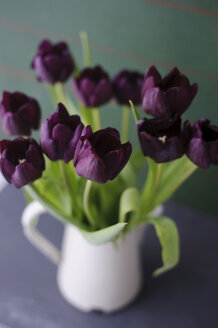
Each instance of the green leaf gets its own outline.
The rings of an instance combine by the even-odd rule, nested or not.
[[[46,208],[48,212],[59,220],[67,223],[71,222],[70,217],[69,217],[65,215],[53,204],[48,201],[44,195],[40,194],[40,192],[32,185],[28,185],[24,187],[24,188],[33,199],[38,201],[39,202]]]
[[[43,176],[35,182],[33,184],[34,188],[52,204],[61,212],[66,216],[71,215],[72,206],[71,205],[71,199],[69,194],[64,184],[64,181],[61,174],[59,165],[58,161],[54,163],[46,158],[46,170],[43,172]]]
[[[25,199],[26,199],[27,204],[32,203],[30,202],[34,201],[34,200],[33,196],[32,198],[29,192],[25,189],[23,189]]]
[[[139,190],[138,192],[137,188],[132,187],[127,189],[122,193],[120,201],[119,217],[119,221],[122,222],[124,222],[128,213],[138,210],[140,197]]]
[[[154,207],[155,207],[159,204],[164,202],[172,196],[172,195],[181,184],[197,169],[197,166],[192,162],[185,156],[183,156],[183,157],[174,161],[167,163],[164,164],[164,169],[162,175],[161,180],[159,184],[158,191],[155,197]]]
[[[43,173],[43,176],[31,185],[25,188],[31,196],[33,198],[39,201],[42,205],[46,207],[51,214],[57,218],[63,221],[72,223],[80,227],[89,229],[83,221],[83,207],[81,203],[82,198],[80,195],[82,191],[83,183],[79,183],[81,179],[76,175],[74,167],[69,163],[64,165],[64,169],[66,174],[66,178],[70,187],[70,191],[66,186],[65,181],[61,173],[61,168],[58,162],[53,162],[46,158],[46,169]]]
[[[153,224],[155,228],[158,237],[162,248],[162,256],[163,266],[154,271],[153,276],[156,277],[167,271],[171,269],[177,265],[179,261],[179,235],[177,227],[174,221],[168,217],[160,216],[161,217],[157,217],[149,219],[149,222]]]
[[[141,149],[136,149],[132,154],[129,161],[119,175],[121,179],[125,182],[126,186],[136,186],[138,183],[138,174],[142,167],[145,162],[145,158],[143,154],[142,153]]]
[[[96,209],[93,208],[93,212],[97,211],[98,220],[99,228],[104,228],[113,225],[117,223],[116,218],[118,217],[119,209],[119,204],[121,195],[126,186],[125,185],[123,180],[119,176],[115,179],[107,182],[103,184],[94,183],[92,191],[92,198],[91,196],[92,208],[94,204]]]
[[[84,237],[89,243],[99,245],[97,244],[101,244],[109,242],[115,239],[120,233],[123,230],[127,223],[118,223],[116,224],[102,229],[97,231],[91,232],[86,231],[84,230],[80,230]]]
[[[129,164],[130,161],[131,165],[136,173],[138,173],[138,172],[141,168],[145,162],[145,157],[142,152],[140,148],[136,149],[132,154],[129,162],[128,162]]]
[[[138,112],[136,108],[131,100],[129,100],[129,102],[131,109],[133,113],[133,115],[135,119],[135,123],[137,123],[140,119],[139,113]]]

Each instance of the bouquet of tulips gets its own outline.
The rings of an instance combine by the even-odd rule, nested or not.
[[[85,68],[79,69],[66,43],[62,42],[54,44],[46,40],[41,43],[30,67],[36,72],[38,81],[46,84],[57,111],[50,115],[41,125],[38,142],[30,137],[32,129],[38,129],[40,122],[40,106],[37,100],[19,92],[3,92],[0,108],[3,129],[7,134],[19,136],[12,140],[4,140],[0,142],[1,154],[0,165],[1,171],[6,180],[17,188],[24,187],[28,201],[37,200],[54,216],[62,221],[76,225],[87,240],[91,243],[99,244],[115,240],[140,224],[149,223],[154,225],[162,247],[163,266],[155,271],[155,276],[177,265],[179,258],[179,238],[176,224],[169,217],[151,214],[157,206],[169,199],[176,190],[198,167],[206,169],[212,164],[218,164],[218,127],[211,125],[207,119],[200,119],[192,125],[189,121],[182,122],[181,116],[189,107],[197,92],[197,84],[190,85],[188,78],[175,67],[163,78],[154,66],[149,67],[145,75],[135,71],[122,70],[112,80],[102,66],[91,67],[89,42],[86,34],[82,32],[81,37]],[[122,117],[121,134],[113,127],[101,128],[100,107],[113,99],[122,107]],[[128,138],[129,124],[131,109],[135,120],[139,143],[138,149],[133,150]],[[74,91],[79,103],[75,104],[66,92],[64,83],[72,76]],[[148,173],[144,183],[140,182],[143,171]],[[140,104],[145,112],[142,117]],[[144,117],[146,113],[154,118]]]

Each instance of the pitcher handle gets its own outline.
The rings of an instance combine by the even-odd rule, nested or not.
[[[61,258],[61,254],[59,250],[46,238],[40,233],[36,227],[37,224],[36,217],[42,214],[47,212],[45,208],[38,201],[34,201],[29,204],[26,207],[23,212],[21,219],[24,234],[29,241],[31,243],[45,256],[52,262],[57,265],[60,263]]]

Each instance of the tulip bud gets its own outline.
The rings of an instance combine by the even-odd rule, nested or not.
[[[40,178],[45,167],[44,158],[41,150],[39,146],[35,140],[31,138],[25,139],[21,137],[11,140],[4,140],[0,141],[0,148],[1,152],[0,165],[1,171],[6,180],[17,188],[19,188],[36,180]]]
[[[211,164],[218,165],[218,127],[214,126],[215,125],[210,125],[210,121],[206,119],[201,119],[196,121],[193,127],[192,132],[192,137],[188,145],[187,150],[187,155],[191,161],[195,163],[198,166],[203,169],[207,169]]]
[[[123,70],[116,75],[113,80],[113,89],[115,98],[119,104],[124,105],[129,105],[129,100],[130,100],[136,105],[140,104],[141,100],[141,91],[143,80],[143,74],[141,74],[135,71],[130,72],[132,71]]]
[[[98,131],[93,134],[90,125],[84,129],[81,137],[79,142],[78,142],[74,157],[74,164],[78,175],[90,180],[100,183],[104,183],[109,180],[113,180],[120,172],[129,160],[132,151],[132,147],[130,143],[121,144],[119,132],[115,129],[110,127]]]
[[[72,73],[74,69],[74,63],[71,55],[67,45],[65,42],[60,42],[56,44],[52,44],[49,40],[45,40],[40,43],[37,52],[32,62],[31,67],[36,71],[38,80],[42,82],[46,82],[52,84],[59,82],[65,82],[69,78]]]
[[[53,161],[58,161],[56,160],[63,159],[67,163],[73,158],[75,149],[83,128],[84,127],[78,115],[74,115],[70,116],[67,111],[63,104],[59,103],[56,112],[49,116],[43,123],[40,130],[40,144],[44,153]]]
[[[107,73],[99,66],[92,68],[86,68],[81,72],[79,77],[73,77],[73,84],[75,92],[78,97],[86,107],[97,107],[104,104],[109,101],[112,96],[112,86]]]
[[[18,92],[11,93],[4,91],[2,97],[0,105],[0,115],[2,119],[2,127],[5,133],[12,135],[23,135],[28,136],[31,134],[31,130],[33,129],[37,130],[39,127],[41,113],[40,112],[40,108],[38,102],[33,98],[29,97],[22,93]]]
[[[142,106],[146,113],[150,114],[156,118],[167,120],[177,115],[179,116],[184,113],[191,103],[195,96],[197,92],[197,84],[190,85],[188,78],[184,75],[175,67],[162,79],[161,76],[155,67],[151,66],[148,70],[145,76],[142,89]]]
[[[162,163],[171,161],[180,157],[184,154],[185,150],[186,139],[181,128],[181,118],[178,117],[169,122],[165,122],[157,119],[147,119],[145,118],[137,122],[137,127],[138,135],[142,151],[144,156],[148,156],[155,160],[156,163]]]

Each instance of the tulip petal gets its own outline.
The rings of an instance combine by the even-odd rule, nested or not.
[[[152,120],[144,119],[139,121],[137,125],[138,135],[142,151],[144,156],[148,156],[154,159],[157,163],[161,163],[168,162],[180,157],[184,154],[185,148],[185,144],[183,135],[181,131],[181,119],[177,118],[172,121],[168,122],[164,122],[157,119],[150,119]]]
[[[33,100],[25,104],[18,110],[17,115],[23,123],[25,127],[26,126],[30,127],[33,129],[37,130],[39,127],[41,114],[40,111],[40,107],[39,107],[37,102]]]
[[[107,155],[104,159],[105,167],[106,165],[106,170],[108,174],[108,179],[113,180],[121,171],[124,167],[128,161],[130,157],[132,151],[132,147],[130,143],[128,142],[122,145],[121,145],[120,149],[119,149],[112,151],[109,153]]]
[[[44,170],[45,168],[45,163],[44,158],[41,154],[40,150],[37,144],[31,144],[28,149],[26,153],[26,161],[31,163],[34,167],[41,169],[39,170]]]
[[[16,135],[24,135],[26,136],[31,134],[31,129],[38,129],[40,120],[40,108],[38,102],[34,99],[29,97],[22,93],[18,92],[11,93],[7,92],[3,92],[3,97],[1,103],[0,109],[0,113],[2,117],[2,126],[5,132],[9,134]]]
[[[174,115],[181,115],[188,107],[191,103],[197,92],[197,84],[190,85],[188,78],[179,71],[177,67],[174,67],[161,81],[161,77],[155,67],[151,67],[145,76],[142,88],[142,94],[143,108],[147,113],[152,115],[157,118],[167,120],[174,117]]]
[[[94,149],[95,152],[102,158],[104,158],[109,151],[115,150],[121,147],[120,137],[119,132],[115,129],[111,127],[110,127],[103,129],[96,132],[89,138],[91,144]]]
[[[72,73],[74,69],[74,63],[71,55],[65,42],[60,42],[53,45],[49,40],[45,40],[39,45],[37,53],[34,58],[32,62],[31,67],[36,70],[37,76],[39,81],[47,82],[51,84],[55,84],[57,82],[65,82],[69,77]]]
[[[0,141],[0,154],[2,154],[5,149],[6,149],[8,145],[11,141],[11,140],[4,139]]]
[[[112,87],[108,75],[100,66],[97,66],[93,68],[87,68],[83,70],[78,78],[74,77],[73,81],[74,91],[78,97],[86,107],[96,107],[101,105],[107,102],[111,98],[112,92]]]
[[[76,171],[78,175],[90,180],[100,183],[104,183],[108,180],[107,173],[105,169],[105,166],[103,162],[99,157],[94,154],[89,154],[89,156],[83,158],[78,161],[75,167],[76,167]]]
[[[179,71],[177,67],[175,67],[162,79],[160,87],[165,90],[166,90],[173,87],[180,87],[182,86],[188,89],[190,88],[190,84],[188,78]]]
[[[33,166],[31,163],[26,162],[22,164],[16,166],[14,173],[13,173],[11,181],[13,185],[17,188],[20,188],[25,185],[28,184],[41,177],[42,173],[43,172],[39,169]]]
[[[112,96],[112,89],[110,81],[105,79],[102,79],[97,85],[92,95],[90,92],[89,102],[91,107],[98,107],[108,101],[109,101]]]
[[[131,101],[136,105],[140,104],[141,100],[141,92],[143,81],[143,74],[138,73],[140,72],[134,71],[123,70],[117,74],[116,75],[113,80],[113,93],[116,100],[119,104],[124,105],[129,105],[129,100],[133,100]]]
[[[192,100],[192,98],[190,94],[190,90],[184,87],[171,87],[173,88],[169,88],[166,92],[166,96],[171,112],[171,116],[174,114],[182,115],[184,112],[189,106]]]
[[[64,160],[66,163],[73,159],[75,151],[77,145],[82,132],[83,128],[84,127],[82,123],[78,125],[74,133],[74,134],[73,138],[72,138],[64,152]]]
[[[211,164],[210,160],[210,156],[209,156],[207,144],[201,139],[199,138],[193,138],[190,142],[188,146],[187,153],[186,153],[189,159],[198,166],[203,169],[207,169],[210,165]]]
[[[84,143],[88,145],[86,147],[90,149],[91,147],[88,141],[86,140],[93,134],[91,126],[87,126],[83,128],[80,138],[76,146],[76,149],[74,155],[74,165],[76,165],[78,160],[79,160],[80,154],[80,152],[83,146],[83,142]]]
[[[160,74],[154,65],[153,65],[149,67],[145,75],[145,78],[152,77],[154,78],[155,84],[156,85],[160,83],[161,81],[161,76]]]
[[[62,124],[56,124],[52,131],[52,138],[56,145],[57,149],[60,159],[63,158],[65,150],[66,150],[70,141],[73,137],[74,134],[72,130],[66,126]]]
[[[146,91],[151,88],[158,87],[161,82],[161,76],[155,66],[150,66],[145,75],[142,87],[141,96],[142,94],[142,100],[144,96]]]
[[[56,161],[58,158],[58,153],[57,148],[54,141],[51,139],[50,134],[51,129],[48,120],[45,120],[42,125],[40,131],[40,135],[39,140],[40,138],[40,144],[44,153],[53,161]]]
[[[151,88],[146,91],[143,100],[142,106],[145,111],[149,114],[155,117],[162,119],[169,119],[170,114],[169,112],[169,108],[165,94],[164,95],[160,89],[155,87],[156,88]]]
[[[73,83],[74,91],[76,95],[83,104],[88,107],[89,105],[88,99],[86,98],[85,94],[83,94],[80,90],[80,83],[78,78],[74,77],[73,78]]]
[[[12,135],[25,135],[27,136],[31,134],[30,126],[27,125],[23,122],[21,120],[19,116],[17,113],[13,113],[7,112],[2,119],[2,127],[5,132],[6,133]]]
[[[11,163],[5,158],[1,158],[0,161],[0,165],[1,171],[6,180],[10,183],[11,183],[11,179],[12,175],[13,174],[15,170],[15,166]]]

